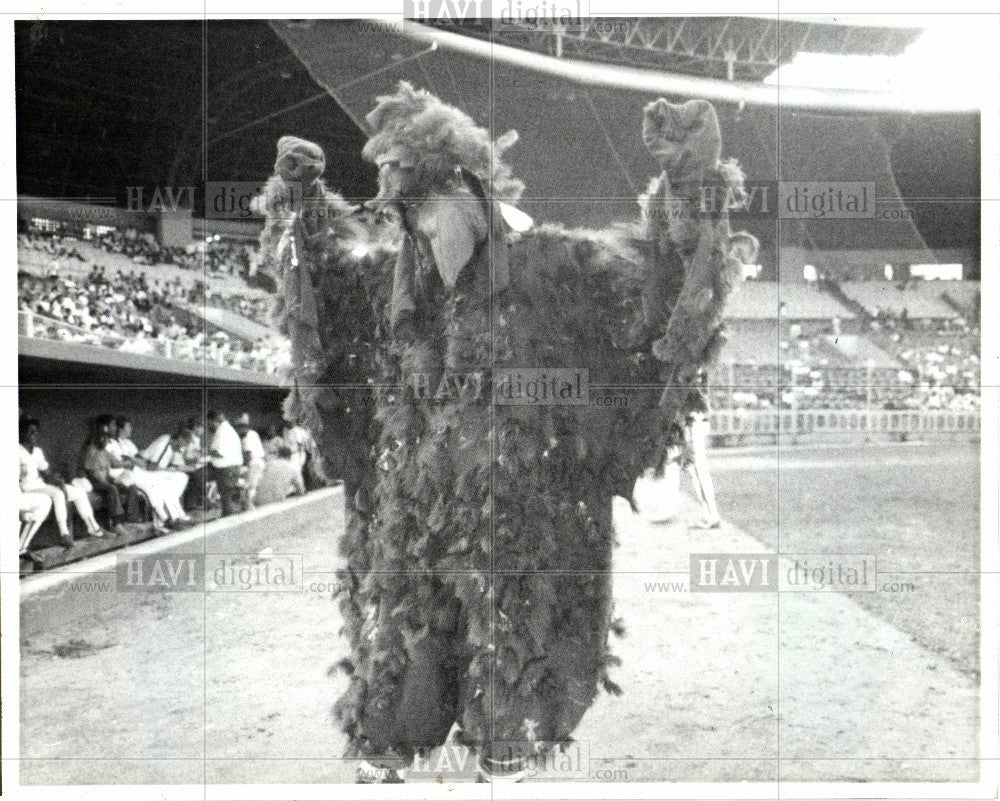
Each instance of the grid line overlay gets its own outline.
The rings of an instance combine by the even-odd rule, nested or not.
[[[779,592],[776,604],[776,675],[777,683],[775,725],[776,756],[772,757],[660,756],[627,756],[629,760],[644,762],[682,762],[705,761],[732,762],[774,762],[777,798],[782,799],[782,762],[894,762],[898,761],[957,762],[997,762],[996,756],[981,753],[970,756],[929,757],[911,756],[885,757],[782,757],[781,726],[781,600]],[[203,798],[207,801],[209,796],[209,765],[216,762],[239,762],[239,757],[209,757],[208,639],[209,635],[207,594],[202,595],[202,678],[203,704],[202,759],[196,760],[180,757],[112,757],[116,761],[139,762],[202,761]],[[201,389],[201,422],[205,425],[211,389],[219,387],[232,388],[240,384],[209,379],[207,351],[200,357],[203,361],[203,375],[189,383],[170,383],[126,384],[82,382],[75,386],[89,389],[110,388],[139,388],[172,390]],[[202,36],[202,169],[204,182],[209,180],[209,90],[209,23],[224,24],[221,20],[210,20],[207,0],[203,2]],[[777,494],[775,498],[775,523],[777,531],[777,555],[783,555],[782,541],[781,494],[782,451],[788,446],[783,441],[784,433],[779,425],[774,433],[776,438],[775,465],[777,476]],[[780,410],[782,391],[795,385],[779,381],[775,382],[720,384],[713,382],[712,388],[749,390],[757,389],[763,394],[773,393],[776,410]],[[508,571],[496,569],[494,561],[495,514],[490,514],[490,579],[503,575],[518,575],[528,572],[557,575],[582,575],[593,571]],[[996,570],[972,570],[879,570],[878,574],[895,575],[997,576]],[[492,58],[488,64],[489,82],[489,129],[491,136],[496,133],[496,67]],[[775,174],[781,180],[782,110],[780,102],[781,81],[776,86],[779,100],[775,110],[776,129]],[[634,203],[635,197],[622,198],[530,197],[532,203],[551,203],[628,201]],[[245,760],[284,762],[302,761],[335,763],[357,761],[343,757],[266,757],[254,756]],[[495,277],[491,258],[489,318],[490,338],[490,370],[496,368],[494,307],[492,288]],[[902,199],[907,202],[1000,203],[996,198],[947,198],[920,197]],[[369,384],[307,383],[303,387],[318,386],[341,390],[354,390],[364,394],[386,388]],[[592,384],[592,388],[612,390],[637,390],[662,391],[665,384],[632,385],[624,384]],[[497,437],[490,436],[490,504],[495,504],[495,475]],[[4,762],[82,761],[89,762],[100,761],[85,757],[25,758],[17,757],[3,757]],[[687,575],[687,571],[657,570],[610,570],[611,575]],[[74,384],[33,383],[26,385],[17,384],[17,388],[73,390]],[[202,250],[202,275],[207,290],[211,283],[207,250]],[[897,386],[891,382],[874,382],[842,385],[855,388],[874,387],[890,388]],[[781,52],[781,2],[776,0],[777,48]],[[776,363],[780,367],[785,360],[781,351],[781,325],[777,328]],[[495,695],[495,660],[490,660],[491,712]],[[782,248],[780,232],[783,221],[775,220],[775,255]],[[495,433],[496,401],[490,400],[491,431]],[[496,604],[491,607],[490,636],[495,638]],[[422,76],[430,86],[431,78],[421,58],[417,61]],[[332,569],[303,571],[303,575],[329,575],[336,571]],[[200,324],[207,341],[209,327],[208,314],[203,314]],[[209,556],[208,536],[202,535],[202,556]],[[159,12],[130,12],[130,16],[160,17]],[[500,35],[492,29],[489,36],[490,47],[495,46]],[[603,755],[591,754],[592,759],[623,759],[618,755]],[[983,383],[982,372],[978,392],[1000,385]],[[777,283],[779,309],[781,304],[782,281],[780,274]],[[407,576],[411,571],[375,571],[371,573],[397,573]],[[926,15],[925,12],[893,12],[893,16],[904,16],[909,13]],[[85,17],[92,16],[83,12],[60,15]],[[201,301],[205,309],[209,308],[207,291]],[[286,17],[295,14],[281,9],[281,16]],[[2,574],[14,575],[14,570],[0,570]],[[496,791],[491,783],[490,796],[494,799]],[[59,568],[59,572],[74,573],[72,569]],[[439,573],[454,574],[464,572],[448,570]],[[585,87],[587,102],[593,103]],[[331,721],[331,735],[337,734]],[[256,386],[249,378],[246,386]],[[88,575],[101,575],[82,571],[78,572]],[[627,703],[627,694],[624,700],[614,703]],[[490,237],[491,251],[495,244]],[[332,605],[330,614],[337,614]],[[204,520],[197,525],[205,527]]]

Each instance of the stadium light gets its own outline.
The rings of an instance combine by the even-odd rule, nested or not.
[[[947,60],[946,53],[927,59],[926,65],[937,69],[935,88],[946,82],[950,91],[928,91],[928,86],[915,80],[893,90],[871,91],[834,87],[795,86],[782,78],[780,86],[770,83],[746,83],[553,57],[486,40],[478,39],[404,20],[398,28],[402,35],[416,42],[438,45],[442,51],[459,53],[546,74],[584,84],[628,90],[650,95],[661,94],[704,98],[712,101],[786,108],[810,108],[856,112],[880,112],[947,113],[977,111],[991,100],[985,93],[988,87],[983,82],[967,76],[960,91],[954,87],[956,71],[940,68]],[[981,50],[975,57],[980,59],[993,52],[993,48],[978,48],[966,41],[957,40],[951,48],[966,47]],[[994,30],[981,22],[974,41]]]
[[[977,100],[982,97],[981,80],[995,64],[990,59],[997,33],[995,27],[976,17],[942,18],[929,26],[899,56],[849,55],[809,52],[798,52],[790,62],[779,67],[764,79],[765,84],[779,86],[783,96],[797,86],[819,89],[890,93],[909,98],[921,93],[927,103],[957,109],[978,105]]]

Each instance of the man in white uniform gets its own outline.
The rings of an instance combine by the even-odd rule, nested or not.
[[[316,448],[315,442],[310,431],[304,427],[285,421],[282,426],[284,443],[292,453],[292,463],[304,477],[304,468],[310,456]]]
[[[26,557],[36,565],[40,565],[41,561],[38,557],[31,554],[28,550],[31,541],[52,509],[52,500],[47,494],[39,492],[21,492],[19,494],[19,515],[22,523],[19,540],[19,555]]]
[[[117,418],[114,422],[114,434],[105,445],[105,449],[111,456],[115,465],[110,473],[115,482],[126,487],[134,486],[145,494],[151,507],[153,518],[153,529],[157,534],[167,533],[172,525],[179,526],[187,522],[187,517],[180,505],[179,495],[175,491],[174,482],[158,471],[150,471],[139,463],[137,447],[131,438],[132,428],[131,421],[126,418]]]
[[[692,480],[705,517],[703,527],[714,529],[721,527],[721,521],[716,504],[714,486],[708,469],[707,458],[707,440],[710,433],[709,410],[703,393],[693,389],[682,407],[681,412],[684,419],[683,432],[682,464],[687,470]]]
[[[35,418],[22,417],[19,423],[19,464],[20,468],[19,487],[23,493],[42,494],[49,496],[59,531],[60,541],[67,546],[73,545],[73,538],[69,531],[67,501],[73,505],[86,526],[90,536],[101,537],[104,533],[96,521],[86,490],[87,485],[81,480],[67,482],[52,472],[43,451],[38,445],[40,424]]]
[[[133,466],[131,471],[133,482],[149,496],[154,512],[154,522],[160,531],[166,526],[177,528],[187,525],[192,522],[181,505],[181,497],[187,485],[188,479],[187,474],[170,468],[169,464],[161,467],[158,462],[147,460],[144,452],[140,453],[137,446],[131,438],[133,429],[131,421],[127,418],[121,417],[116,420],[117,437],[113,442],[117,447],[121,458],[128,460]]]
[[[216,481],[222,504],[222,515],[230,515],[238,510],[240,489],[239,481],[244,461],[242,441],[238,433],[228,421],[223,413],[212,409],[206,417],[210,436],[208,452],[209,465],[207,473],[209,479]]]

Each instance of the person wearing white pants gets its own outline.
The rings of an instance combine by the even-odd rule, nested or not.
[[[52,509],[52,500],[49,495],[39,492],[21,492],[19,494],[19,515],[22,523],[20,531],[19,544],[19,555],[31,557],[28,550],[31,541]]]
[[[68,484],[58,476],[51,475],[52,480],[62,486],[45,481],[52,472],[43,451],[38,445],[40,424],[35,418],[23,417],[19,423],[19,453],[20,475],[19,485],[22,492],[43,494],[49,497],[62,543],[68,547],[74,542],[68,526],[68,503],[72,504],[85,524],[90,536],[100,537],[105,534],[97,522],[85,488],[75,483],[85,481],[79,478]]]
[[[182,505],[182,497],[189,484],[190,477],[187,471],[188,467],[184,454],[184,447],[190,442],[193,431],[187,423],[179,425],[174,434],[164,434],[155,439],[135,457],[138,463],[157,475],[163,483],[166,495],[166,506],[171,515],[183,522],[191,521]]]
[[[708,469],[707,450],[707,441],[710,431],[709,410],[703,394],[696,390],[690,394],[681,411],[684,418],[683,433],[683,449],[682,464],[689,473],[704,514],[704,528],[721,528],[721,520],[716,503],[714,484]]]
[[[248,414],[244,413],[237,418],[234,425],[241,439],[246,470],[245,505],[247,509],[253,509],[255,505],[258,488],[265,469],[265,453],[262,441],[257,431],[251,428],[250,418]]]
[[[154,530],[160,533],[166,533],[171,525],[178,526],[191,522],[181,505],[180,497],[186,487],[187,475],[173,471],[148,469],[138,464],[139,450],[131,439],[132,423],[126,418],[117,418],[116,423],[116,437],[108,441],[106,449],[121,465],[116,480],[126,486],[134,486],[146,494],[152,510]]]

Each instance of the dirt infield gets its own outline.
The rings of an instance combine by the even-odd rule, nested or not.
[[[696,513],[687,500],[677,520],[652,525],[634,516],[623,501],[617,505],[616,605],[627,635],[613,644],[624,664],[612,676],[624,689],[623,697],[600,696],[575,734],[589,757],[586,773],[591,781],[775,781],[832,779],[973,781],[978,775],[978,678],[957,659],[912,636],[891,616],[877,613],[893,601],[879,591],[860,604],[857,593],[709,593],[689,591],[690,553],[765,553],[775,545],[727,523],[720,532],[688,528]],[[343,653],[335,604],[331,602],[336,538],[343,524],[341,496],[329,500],[302,505],[278,519],[257,520],[182,550],[246,555],[245,564],[279,563],[283,554],[299,555],[303,566],[302,587],[292,592],[120,592],[112,575],[81,577],[74,592],[103,593],[99,609],[22,642],[21,782],[32,784],[352,782],[355,765],[339,758],[344,741],[334,727],[329,710],[343,684],[327,670]],[[733,518],[728,464],[722,456],[716,474],[724,516]],[[934,641],[966,648],[948,628],[933,634]],[[781,493],[791,492],[792,462],[785,453]],[[888,528],[879,536],[903,549],[908,541]],[[898,552],[893,570],[919,561],[916,555]],[[970,594],[953,601],[976,619]],[[439,775],[444,782],[470,780],[469,771]],[[798,540],[794,548],[816,552],[819,542]],[[538,780],[563,780],[557,771],[542,771]],[[860,552],[883,553],[870,538]],[[418,780],[437,781],[430,771]]]

